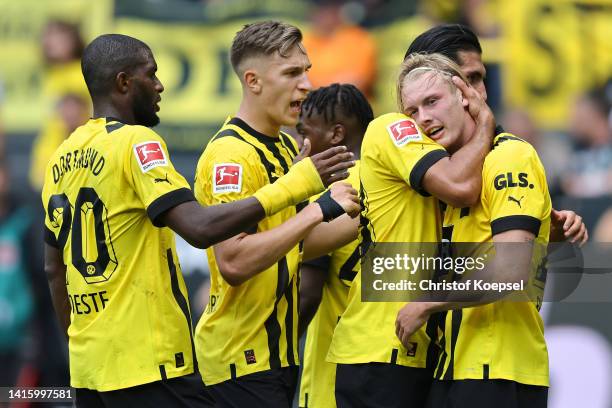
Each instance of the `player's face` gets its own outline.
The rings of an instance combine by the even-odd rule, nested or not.
[[[404,113],[412,117],[423,131],[432,139],[444,147],[450,152],[456,151],[464,142],[468,123],[471,119],[465,108],[468,104],[462,97],[460,91],[439,74],[433,73],[425,73],[416,79],[406,80],[403,85],[401,93],[404,109]]]
[[[485,101],[487,100],[487,92],[485,87],[484,80],[486,77],[486,70],[481,58],[481,54],[475,51],[459,51],[458,56],[460,68],[462,72],[468,80],[469,84],[477,90]]]
[[[136,68],[132,78],[134,82],[133,111],[136,123],[143,126],[152,127],[157,125],[160,121],[156,112],[160,109],[158,104],[161,100],[160,94],[165,89],[156,75],[157,65],[152,55],[148,55],[145,63]]]
[[[300,46],[294,46],[289,52],[287,57],[283,57],[276,53],[266,58],[261,75],[261,100],[262,106],[266,111],[267,116],[272,123],[278,126],[295,126],[298,121],[302,103],[311,89],[311,85],[307,77],[307,72],[312,65]]]
[[[301,114],[297,125],[296,126],[298,133],[309,140],[311,144],[311,148],[310,155],[318,154],[332,147],[331,140],[333,136],[333,130],[326,122],[323,116],[315,111],[313,111],[310,116],[308,115]]]

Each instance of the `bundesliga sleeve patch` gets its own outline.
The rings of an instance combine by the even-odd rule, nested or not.
[[[160,166],[167,166],[167,159],[160,143],[156,141],[151,141],[138,144],[134,146],[134,152],[143,173],[145,173],[154,168]]]
[[[225,163],[214,165],[213,182],[213,194],[232,192],[240,192],[242,185],[242,168],[241,164]]]
[[[422,140],[422,136],[416,124],[408,119],[397,121],[387,126],[387,129],[393,141],[396,146],[402,146],[411,141],[418,141]]]

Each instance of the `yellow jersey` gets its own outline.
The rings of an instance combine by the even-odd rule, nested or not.
[[[88,121],[63,142],[52,156],[46,170],[42,199],[45,212],[45,241],[61,251],[66,268],[66,282],[71,308],[71,323],[68,330],[71,383],[73,387],[110,391],[194,373],[194,357],[191,322],[187,293],[176,254],[174,232],[162,225],[159,216],[169,209],[183,202],[195,200],[186,180],[172,167],[165,143],[157,133],[147,127],[126,125],[110,118],[96,118]]]
[[[300,383],[299,407],[337,407],[334,394],[335,384],[336,364],[327,362],[326,358],[336,324],[347,306],[349,288],[359,268],[359,241],[355,240],[331,253],[321,260],[317,259],[320,268],[328,272],[323,288],[321,302],[316,313],[308,327],[303,358],[303,365]],[[355,189],[359,190],[359,161],[357,160],[354,167],[350,169],[349,176],[346,182],[350,183]]]
[[[493,149],[485,158],[482,174],[482,189],[480,200],[475,206],[463,209],[448,207],[445,214],[444,237],[453,242],[483,243],[492,241],[493,236],[508,230],[521,229],[532,232],[536,237],[534,246],[533,265],[528,286],[534,292],[529,297],[537,302],[522,302],[514,300],[499,301],[485,305],[449,311],[444,314],[440,344],[443,350],[434,377],[442,380],[483,379],[503,379],[531,385],[548,386],[549,380],[547,351],[543,330],[543,323],[538,311],[543,294],[546,274],[544,269],[545,255],[544,250],[549,238],[551,204],[544,169],[534,148],[528,143],[508,133],[501,133],[496,136]]]
[[[363,255],[371,245],[384,242],[406,242],[427,243],[440,242],[442,221],[438,200],[427,193],[422,186],[422,178],[430,167],[448,154],[440,145],[428,138],[408,116],[398,113],[390,113],[380,116],[371,122],[364,136],[361,153],[360,178],[361,185],[360,194],[363,205],[361,218],[360,241]],[[359,272],[350,288],[347,308],[335,329],[327,360],[334,363],[353,364],[376,362],[395,364],[414,367],[425,367],[433,354],[432,345],[424,328],[413,336],[409,349],[403,346],[395,334],[395,320],[398,312],[406,302],[362,302],[362,273]]]
[[[209,302],[196,328],[196,347],[200,369],[205,384],[211,385],[256,372],[282,367],[298,365],[297,324],[299,275],[298,266],[301,256],[298,244],[274,265],[238,286],[232,287],[223,279],[216,262],[213,248],[207,249],[211,277]],[[194,191],[198,201],[204,205],[210,205],[238,200],[251,196],[260,188],[287,173],[297,152],[297,145],[291,137],[283,133],[273,137],[259,133],[239,118],[232,118],[217,133],[205,149],[197,165]],[[261,221],[246,233],[254,233],[273,229],[296,215],[296,207],[289,207]]]

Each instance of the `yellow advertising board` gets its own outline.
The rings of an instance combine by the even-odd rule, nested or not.
[[[241,95],[240,85],[229,64],[228,52],[234,33],[253,19],[234,20],[217,24],[165,22],[122,17],[112,20],[112,0],[19,0],[0,0],[0,79],[4,85],[4,95],[0,108],[4,127],[10,132],[36,131],[48,110],[48,103],[41,95],[41,84],[44,73],[40,48],[41,31],[47,19],[55,17],[79,23],[86,41],[103,32],[119,32],[134,36],[148,43],[154,51],[159,67],[159,75],[165,86],[160,116],[165,126],[193,128],[203,127],[214,128],[237,109]],[[528,108],[538,123],[546,127],[562,128],[573,97],[580,91],[603,81],[612,75],[612,0],[509,0],[495,2],[495,18],[500,24],[500,37],[494,41],[483,40],[484,60],[501,64],[505,105]],[[431,21],[418,15],[374,28],[373,33],[379,44],[379,74],[374,105],[376,114],[395,109],[395,78],[405,50],[414,37],[431,25]]]
[[[3,126],[8,132],[30,132],[36,130],[44,117],[48,114],[50,107],[41,93],[45,66],[44,68],[40,44],[42,31],[47,21],[51,19],[58,19],[78,24],[85,40],[91,39],[96,35],[106,31],[111,26],[112,16],[112,0],[18,0],[0,0],[0,80],[2,84],[3,94],[0,104],[0,109]]]
[[[602,84],[612,76],[612,0],[515,0],[499,2],[502,9],[500,13],[502,35],[500,48],[495,50],[484,50],[502,54],[503,89],[507,106],[517,106],[528,110],[542,127],[549,128],[564,128],[567,123],[567,115],[575,97],[580,91]]]
[[[165,87],[162,97],[160,116],[162,123],[177,125],[207,124],[215,123],[220,126],[227,115],[231,114],[238,109],[241,95],[240,84],[229,63],[229,51],[233,37],[242,26],[242,21],[216,25],[152,22],[138,19],[118,18],[115,23],[115,32],[137,37],[149,45],[152,49],[158,65],[158,75]]]

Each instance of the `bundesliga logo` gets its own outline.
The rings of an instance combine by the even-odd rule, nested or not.
[[[141,169],[144,173],[158,166],[166,166],[167,162],[162,148],[160,142],[145,142],[134,146],[134,151],[138,160]]]
[[[422,140],[421,135],[415,123],[409,120],[405,119],[393,123],[387,127],[387,129],[393,141],[397,146],[401,146],[412,140]]]
[[[242,167],[238,164],[227,164],[216,164],[214,167],[214,172],[213,177],[214,181],[213,186],[213,193],[236,192],[240,192],[242,183]]]

